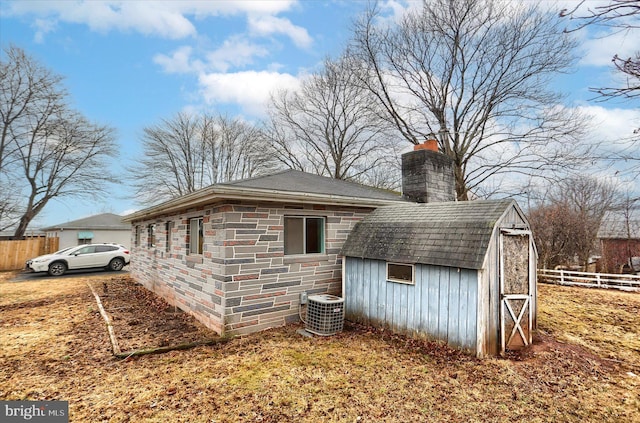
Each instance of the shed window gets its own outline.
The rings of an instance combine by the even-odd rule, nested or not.
[[[190,254],[203,254],[203,218],[201,217],[199,218],[195,218],[190,220],[189,229],[189,248]]]
[[[403,283],[408,284],[415,284],[414,273],[414,265],[401,264],[393,263],[387,263],[387,280],[390,281]]]
[[[284,217],[284,249],[285,255],[302,254],[315,254],[324,252],[324,217]]]

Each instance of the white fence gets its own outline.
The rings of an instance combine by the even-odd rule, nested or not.
[[[550,283],[598,288],[609,288],[633,291],[640,291],[640,276],[636,275],[632,275],[593,273],[575,271],[542,269],[538,269],[538,281],[545,283]]]

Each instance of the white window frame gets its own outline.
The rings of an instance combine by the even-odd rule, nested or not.
[[[189,255],[203,255],[203,240],[204,234],[204,230],[203,226],[204,222],[203,216],[189,219]],[[197,230],[193,231],[194,223]],[[194,253],[194,246],[196,247]]]
[[[283,219],[302,219],[302,242],[303,252],[299,253],[286,253],[286,240],[287,236],[286,231],[283,235],[284,241],[285,256],[304,255],[315,255],[325,254],[326,250],[326,217],[322,216],[312,216],[286,215]],[[306,227],[306,223],[307,219],[314,219],[322,221],[320,248],[319,252],[308,253],[306,250],[307,236]],[[286,224],[284,224],[283,233],[286,229]]]
[[[147,247],[150,248],[154,248],[156,245],[156,235],[157,225],[154,223],[147,225]]]
[[[405,284],[410,285],[415,285],[415,265],[403,263],[387,262],[386,265],[386,277],[387,281],[392,282]],[[411,268],[411,281],[399,278],[391,277],[389,273],[389,269],[390,265],[399,266],[405,266]]]

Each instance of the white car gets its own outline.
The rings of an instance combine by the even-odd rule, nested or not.
[[[52,254],[44,255],[31,259],[26,262],[26,268],[34,272],[47,272],[52,276],[59,276],[64,274],[68,270],[78,269],[97,268],[103,267],[108,270],[119,271],[130,262],[130,253],[125,247],[115,244],[88,244],[65,248]]]

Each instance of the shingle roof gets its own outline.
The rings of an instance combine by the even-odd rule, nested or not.
[[[288,170],[268,175],[212,185],[191,193],[138,211],[124,217],[124,222],[132,222],[136,220],[150,218],[160,214],[171,213],[188,208],[203,206],[222,199],[248,199],[254,201],[269,201],[314,204],[326,204],[373,208],[389,204],[404,202],[400,194],[355,183],[316,175],[294,170]]]
[[[382,260],[404,263],[417,263],[475,269],[481,268],[495,225],[508,209],[516,203],[512,200],[477,200],[479,201],[392,205],[379,208],[360,221],[349,236],[343,247],[341,254],[347,256]]]
[[[631,220],[627,221],[622,219],[607,219],[602,222],[598,231],[597,237],[600,239],[640,239],[640,220]]]
[[[218,185],[226,185],[262,189],[271,189],[281,191],[310,193],[328,195],[336,195],[348,197],[354,197],[397,201],[401,200],[400,194],[371,187],[352,182],[340,180],[308,173],[295,170],[286,170],[277,173],[220,184]]]
[[[110,213],[104,213],[56,225],[41,229],[44,231],[50,231],[62,229],[112,230],[130,230],[130,225],[122,222],[123,216]]]

